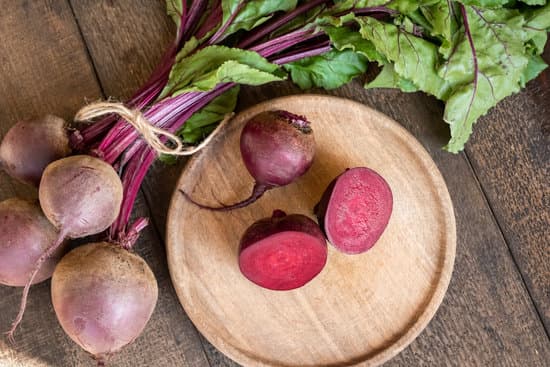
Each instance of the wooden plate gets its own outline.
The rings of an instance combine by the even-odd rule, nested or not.
[[[443,298],[451,276],[455,256],[456,236],[453,208],[444,180],[433,161],[417,140],[397,123],[382,114],[356,102],[328,96],[300,95],[272,100],[253,107],[237,115],[214,141],[188,164],[177,186],[198,200],[216,205],[220,201],[230,203],[246,197],[254,183],[240,159],[239,138],[244,122],[253,115],[268,109],[284,109],[307,116],[312,123],[317,145],[317,154],[311,170],[294,184],[271,191],[250,207],[230,212],[211,212],[192,205],[176,190],[172,199],[167,226],[167,250],[170,273],[180,301],[195,325],[214,346],[239,363],[249,366],[310,366],[379,365],[394,356],[414,340],[434,315]],[[279,208],[289,213],[312,215],[312,209],[331,180],[346,168],[355,166],[367,166],[377,171],[388,181],[394,195],[394,209],[388,227],[374,248],[362,255],[344,255],[329,247],[327,266],[317,277],[301,289],[283,292],[265,290],[248,281],[238,270],[237,253],[240,236],[250,224]]]

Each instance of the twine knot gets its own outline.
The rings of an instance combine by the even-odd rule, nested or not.
[[[75,121],[88,121],[100,116],[108,114],[117,114],[138,131],[145,142],[154,150],[159,154],[163,154],[177,156],[185,156],[194,154],[206,146],[221,129],[232,117],[232,113],[226,115],[222,121],[210,135],[197,146],[186,146],[178,136],[167,130],[155,126],[149,121],[146,118],[142,112],[136,109],[130,109],[121,103],[107,102],[95,102],[80,109],[75,116]],[[174,145],[170,148],[161,139],[163,136]]]

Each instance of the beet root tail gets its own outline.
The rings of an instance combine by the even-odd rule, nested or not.
[[[245,207],[253,203],[259,199],[264,193],[273,187],[273,186],[257,183],[256,182],[253,189],[251,194],[248,198],[236,203],[229,205],[225,205],[218,207],[213,207],[203,204],[197,202],[181,189],[179,190],[186,199],[192,203],[200,208],[213,211],[229,211]]]
[[[35,277],[40,270],[44,262],[55,253],[55,252],[63,242],[66,236],[66,231],[62,229],[59,233],[57,238],[42,254],[35,263],[35,267],[31,273],[22,293],[20,306],[19,311],[10,328],[10,330],[5,333],[9,342],[14,344],[15,340],[14,338],[14,334],[17,328],[21,322],[25,311],[30,287]]]

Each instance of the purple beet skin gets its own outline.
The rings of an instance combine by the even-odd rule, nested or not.
[[[305,117],[296,115],[286,111],[277,110],[263,112],[253,117],[245,124],[240,137],[240,148],[243,161],[248,171],[255,180],[255,185],[249,197],[235,204],[213,207],[198,203],[182,191],[183,196],[203,209],[226,211],[248,206],[257,200],[268,190],[278,187],[287,185],[293,182],[305,173],[312,165],[315,153],[315,141],[310,123]]]
[[[119,246],[104,242],[85,245],[72,250],[60,261],[53,274],[51,287],[52,301],[56,315],[63,329],[72,340],[89,353],[102,365],[109,356],[134,340],[141,334],[153,312],[157,301],[158,289],[154,275],[143,259]]]

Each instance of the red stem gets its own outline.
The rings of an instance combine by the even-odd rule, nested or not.
[[[156,152],[151,148],[140,140],[137,144],[141,145],[129,158],[123,157],[128,164],[123,173],[122,181],[124,189],[123,200],[121,207],[121,211],[117,219],[110,229],[110,237],[123,241],[126,230],[126,225],[129,221],[134,203],[144,178],[150,167],[156,158]],[[204,93],[198,101],[184,112],[179,118],[174,118],[172,125],[164,127],[170,132],[174,132],[181,128],[191,115],[234,86],[234,83],[227,83],[218,86],[214,90]],[[149,120],[156,126],[160,126],[157,121]],[[167,138],[161,137],[161,141],[165,142]]]
[[[273,63],[280,65],[292,62],[303,59],[308,57],[317,56],[325,53],[330,51],[331,49],[330,41],[326,40],[321,46],[317,45],[304,49],[295,51],[286,55],[283,55],[276,59],[272,60]]]
[[[220,0],[218,0],[211,9],[208,17],[201,25],[196,31],[195,35],[197,39],[201,39],[216,26],[222,21],[223,14],[222,9],[220,5]]]
[[[216,32],[210,39],[206,44],[211,45],[215,44],[220,41],[224,39],[223,34],[231,24],[245,4],[245,0],[241,0],[237,6],[237,7],[227,20]]]
[[[187,20],[182,30],[182,35],[183,39],[187,40],[195,33],[194,31],[200,21],[201,16],[204,14],[204,10],[208,4],[208,0],[194,0],[191,5],[188,13]]]
[[[320,5],[325,4],[329,2],[329,0],[313,0],[306,3],[298,7],[291,12],[286,14],[275,20],[269,23],[264,25],[259,29],[254,32],[251,36],[241,41],[237,46],[239,48],[246,49],[255,42],[261,39],[289,22],[293,19],[302,14]]]
[[[208,4],[208,0],[196,0],[191,3],[187,13],[187,20],[182,19],[181,31],[176,44],[168,50],[160,64],[144,86],[129,100],[128,105],[142,110],[150,106],[143,114],[153,125],[167,130],[173,133],[177,132],[193,114],[208,104],[215,98],[233,87],[233,83],[222,84],[208,92],[192,92],[156,101],[151,107],[150,104],[157,98],[166,83],[177,53],[184,43],[192,34],[196,34],[195,29],[206,34],[219,24],[222,17],[220,1],[216,2],[217,8],[211,11],[209,16],[203,17],[204,10]],[[123,242],[123,246],[131,246],[137,237],[140,229],[145,226],[144,222],[135,222],[128,228],[128,224],[137,195],[148,170],[156,158],[156,152],[139,137],[139,133],[123,120],[110,116],[83,131],[83,138],[86,146],[103,134],[105,135],[97,148],[97,154],[101,156],[109,163],[121,170],[124,190],[124,196],[120,215],[110,229],[110,236]],[[307,29],[302,28],[250,48],[276,64],[283,64],[330,51],[330,42],[324,39],[313,44],[312,40],[324,34],[313,27]],[[292,12],[270,22],[240,44],[250,46],[293,18],[329,1],[327,0],[314,0],[297,8]],[[206,44],[215,44],[223,39],[223,35],[244,4],[242,0],[236,10],[209,40]],[[162,142],[166,142],[166,137],[161,137]]]

